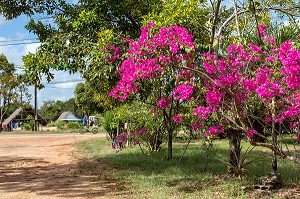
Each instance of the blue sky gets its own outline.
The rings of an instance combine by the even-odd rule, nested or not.
[[[38,42],[35,35],[29,33],[24,27],[30,19],[25,16],[21,16],[13,20],[7,21],[0,15],[0,53],[2,53],[7,57],[8,61],[15,64],[15,66],[19,67],[23,65],[22,60],[22,56],[26,55],[29,51],[30,52],[34,53],[36,49],[40,44],[31,42]],[[59,100],[64,101],[73,97],[74,97],[73,91],[76,86],[77,82],[69,82],[71,81],[80,79],[80,74],[75,74],[71,75],[66,72],[56,71],[55,76],[53,82],[64,82],[66,83],[52,84],[45,84],[45,88],[39,91],[38,92],[38,106],[40,107],[44,101],[53,100]],[[29,90],[32,95],[33,89],[31,86]],[[7,45],[13,43],[18,45]],[[28,43],[26,44],[18,44],[20,43]],[[74,0],[73,3],[77,3]],[[13,40],[19,40],[17,41],[11,41]],[[33,102],[30,103],[33,105]]]

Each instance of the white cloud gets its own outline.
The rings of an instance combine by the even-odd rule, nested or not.
[[[28,54],[29,53],[35,53],[37,49],[41,44],[42,43],[33,43],[29,44],[25,44],[24,47],[24,55]],[[31,41],[27,42],[30,43],[30,42]]]
[[[56,86],[54,87],[60,89],[64,89],[73,88],[74,89],[78,83],[79,82],[65,82],[67,83],[62,83],[52,84],[50,84]]]
[[[6,22],[5,18],[2,16],[0,16],[0,26]]]
[[[74,97],[74,90],[78,82],[73,82],[71,81],[80,79],[80,73],[72,74],[67,73],[69,72],[59,71],[52,71],[54,74],[54,78],[50,84],[45,83],[46,87],[38,91],[38,107],[41,107],[44,101],[55,100],[65,101]],[[0,54],[3,53],[7,57],[8,61],[14,63],[18,67],[23,66],[22,57],[30,52],[35,53],[37,48],[41,45],[39,44],[41,43],[29,43],[34,41],[35,40],[26,40],[29,44],[17,45],[5,45],[9,43],[6,41],[11,41],[12,39],[4,37],[0,37],[0,50]],[[14,40],[21,40],[25,38],[22,34],[18,34],[18,36],[14,36]],[[29,86],[29,91],[32,96],[34,98],[34,88]],[[30,104],[34,105],[34,100],[33,98]],[[52,84],[56,82],[60,82],[57,84]]]
[[[35,38],[36,36],[32,34],[28,33],[28,31],[23,28],[28,21],[27,17],[22,16],[16,19],[9,21],[5,21],[5,19],[0,16],[0,54],[4,54],[7,58],[9,62],[14,63],[18,67],[23,66],[22,57],[30,52],[35,53],[40,43],[30,43],[31,42],[35,42],[38,40],[26,40],[29,38]],[[80,75],[76,73],[77,74],[69,74],[68,72],[58,71],[53,71],[55,77],[53,81],[54,82],[56,81],[62,84],[50,84],[46,87],[38,91],[38,106],[40,107],[43,103],[43,101],[55,100],[59,100],[64,101],[73,97],[74,97],[73,91],[76,86],[77,82],[72,82],[72,80],[76,80],[80,79]],[[34,98],[34,88],[32,86],[28,88],[30,93]],[[29,43],[31,44],[6,45],[9,43]],[[71,0],[74,4],[78,2],[78,0]],[[32,106],[34,101],[32,99],[31,101]],[[21,40],[19,41],[12,41],[13,40]]]
[[[0,41],[4,41],[0,43],[0,51],[1,55],[2,53],[7,57],[8,61],[13,63],[18,66],[22,65],[22,61],[21,56],[23,55],[22,48],[23,47],[17,46],[11,46],[6,44],[9,44],[5,41],[9,41],[9,39],[2,37],[0,37]]]
[[[45,80],[44,79],[43,83],[45,87],[43,89],[39,90],[38,91],[38,107],[41,107],[44,101],[48,101],[52,100],[57,101],[55,100],[65,101],[69,99],[74,97],[74,90],[76,86],[80,81],[77,81],[81,79],[79,73],[71,74],[67,72],[61,71],[52,71],[54,75],[54,79],[50,82],[49,83]],[[29,92],[33,95],[34,91],[33,89]],[[34,102],[32,98],[31,104],[35,103]]]

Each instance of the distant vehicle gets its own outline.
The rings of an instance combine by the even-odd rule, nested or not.
[[[92,126],[96,125],[97,126],[98,126],[100,118],[95,116],[89,116],[88,121],[89,121],[89,125]]]
[[[97,134],[98,132],[98,128],[93,126],[86,126],[88,127],[84,127],[80,129],[79,128],[79,133],[82,134],[84,134],[90,132],[94,134]]]

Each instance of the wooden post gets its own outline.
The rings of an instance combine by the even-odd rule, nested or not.
[[[34,89],[34,102],[35,100],[34,105],[34,131],[37,131],[38,120],[37,115],[37,87],[35,84]]]

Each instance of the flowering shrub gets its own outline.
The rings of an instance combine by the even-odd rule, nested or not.
[[[156,78],[169,67],[181,65],[191,58],[191,52],[195,50],[194,44],[192,41],[192,35],[188,34],[187,29],[177,26],[172,26],[169,28],[160,28],[159,32],[150,37],[150,31],[154,24],[155,23],[150,23],[149,25],[141,30],[141,35],[138,41],[130,43],[128,51],[128,56],[118,69],[118,73],[121,75],[121,79],[118,84],[109,95],[118,98],[122,101],[126,99],[130,94],[138,92],[138,87],[137,80],[144,80],[148,78]],[[191,84],[179,86],[174,92],[175,94],[183,90],[187,93],[176,96],[177,100],[182,98],[187,99],[191,93],[193,89]]]
[[[129,139],[128,134],[126,133],[121,133],[115,137],[113,141],[112,147],[115,148],[119,149],[117,151],[117,152],[122,151],[124,147],[125,148],[126,148],[126,144]]]
[[[174,117],[173,115],[173,120],[178,123],[181,123],[183,120],[184,116],[182,115],[175,115]]]
[[[162,127],[162,123],[160,114],[155,110],[150,110],[151,106],[147,104],[140,102],[133,102],[129,104],[131,105],[125,104],[110,111],[106,111],[104,115],[103,123],[102,124],[111,137],[112,143],[112,148],[117,149],[118,152],[123,149],[126,145],[123,144],[127,143],[129,147],[139,144],[142,148],[146,147],[149,152],[160,151],[161,145],[165,140],[164,128]],[[157,118],[153,117],[154,114],[159,116]]]
[[[160,99],[158,103],[157,102],[157,106],[161,109],[164,109],[168,107],[171,103],[168,97]]]
[[[285,120],[295,120],[300,114],[300,98],[298,90],[300,85],[300,51],[292,47],[292,41],[287,41],[281,44],[279,48],[275,48],[275,43],[273,37],[267,35],[266,26],[260,25],[258,28],[258,36],[263,38],[264,46],[260,46],[250,43],[245,46],[232,44],[227,50],[228,55],[218,58],[215,55],[207,53],[202,56],[203,67],[200,66],[196,68],[191,64],[191,55],[195,50],[195,46],[192,40],[192,35],[188,34],[185,28],[174,26],[167,28],[160,28],[159,32],[153,35],[150,34],[151,28],[155,25],[151,22],[146,28],[142,29],[141,36],[138,41],[131,43],[128,51],[129,55],[118,70],[121,78],[117,86],[110,94],[112,96],[121,100],[127,99],[128,95],[138,91],[138,81],[149,79],[161,78],[167,70],[174,69],[173,74],[177,74],[178,86],[168,97],[161,98],[157,104],[158,108],[165,109],[170,105],[169,98],[181,101],[192,100],[194,88],[192,79],[189,73],[191,71],[199,74],[202,78],[204,84],[206,97],[205,102],[208,106],[200,106],[193,110],[193,114],[197,116],[201,123],[208,118],[213,112],[223,117],[221,121],[230,124],[243,131],[253,145],[258,144],[253,140],[253,135],[263,136],[254,129],[250,119],[252,112],[251,106],[247,105],[253,103],[253,99],[261,103],[265,109],[264,121],[267,117],[269,122],[281,123]],[[206,134],[208,137],[219,133],[223,133],[224,129],[223,125],[211,126]],[[268,144],[259,144],[275,151],[283,156],[288,156],[276,145]],[[180,113],[178,113],[172,117],[175,122],[182,122],[183,117],[179,117]]]
[[[224,129],[223,125],[219,125],[217,126],[211,126],[207,132],[206,131],[206,135],[207,137],[211,137],[216,138],[218,134],[223,133],[224,133]]]
[[[108,57],[107,55],[107,59],[106,57],[107,61],[111,62],[115,62],[121,55],[122,54],[119,48],[115,46],[112,45],[108,47],[109,51],[111,51],[111,53]]]
[[[192,84],[182,84],[178,86],[172,93],[174,97],[175,100],[188,100],[193,92],[194,90],[194,88]]]

